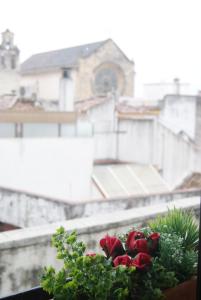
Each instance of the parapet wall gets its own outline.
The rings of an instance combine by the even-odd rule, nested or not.
[[[21,227],[26,227],[42,225],[50,223],[84,217],[88,217],[96,214],[113,212],[121,210],[126,210],[139,207],[158,204],[167,203],[174,200],[186,198],[190,199],[191,198],[199,195],[200,191],[199,190],[183,191],[179,191],[167,193],[151,195],[120,198],[95,201],[88,201],[77,203],[68,202],[63,200],[55,199],[47,197],[39,196],[21,191],[0,188],[0,221],[12,224]]]
[[[0,297],[28,289],[39,284],[39,277],[42,268],[46,265],[52,265],[58,268],[60,264],[55,258],[55,250],[50,247],[50,240],[52,235],[59,226],[63,226],[68,231],[77,230],[80,239],[86,243],[89,251],[96,251],[100,252],[99,241],[106,233],[113,234],[124,232],[133,226],[138,227],[144,226],[149,220],[154,218],[159,214],[165,214],[169,208],[175,207],[190,210],[194,210],[197,214],[199,210],[199,206],[200,198],[197,196],[187,201],[187,199],[181,199],[165,203],[144,207],[132,208],[122,211],[118,211],[105,214],[100,214],[86,218],[76,219],[40,226],[28,228],[2,233],[0,235]]]

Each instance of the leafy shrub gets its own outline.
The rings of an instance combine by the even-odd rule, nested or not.
[[[63,266],[58,272],[52,267],[45,268],[41,281],[41,286],[49,293],[53,295],[55,300],[93,300],[157,300],[164,299],[163,290],[173,287],[196,274],[197,262],[197,253],[196,246],[197,228],[191,216],[187,218],[186,213],[182,213],[175,210],[173,212],[169,212],[168,216],[151,223],[151,228],[145,228],[141,230],[132,230],[126,234],[119,237],[107,235],[100,240],[100,245],[106,255],[93,253],[85,254],[86,247],[83,242],[78,242],[76,232],[68,234],[63,228],[59,228],[52,238],[52,244],[57,248],[57,258],[63,260]],[[152,231],[156,228],[162,229],[160,233]],[[182,217],[189,222],[183,225]],[[191,227],[189,231],[187,224]]]
[[[183,239],[183,245],[186,250],[193,250],[197,248],[199,239],[199,230],[198,225],[193,215],[193,213],[189,212],[188,213],[184,211],[176,209],[172,210],[169,210],[168,214],[165,216],[161,216],[157,218],[149,224],[150,228],[154,231],[156,231],[162,233],[175,234]]]

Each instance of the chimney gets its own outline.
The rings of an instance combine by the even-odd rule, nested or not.
[[[64,69],[62,72],[62,78],[60,79],[60,83],[59,102],[59,107],[60,111],[74,111],[74,83],[69,70],[68,69]]]
[[[180,79],[179,78],[175,78],[174,81],[175,89],[175,93],[176,95],[180,95]]]

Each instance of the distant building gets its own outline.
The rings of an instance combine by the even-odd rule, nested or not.
[[[179,78],[175,78],[172,82],[162,82],[150,83],[144,84],[143,91],[143,98],[146,100],[152,101],[153,100],[161,100],[167,95],[178,95],[182,94],[183,95],[190,94],[190,86],[188,83],[184,83],[179,80]]]
[[[60,50],[37,54],[32,56],[21,65],[21,84],[26,89],[31,87],[36,94],[39,100],[46,101],[51,105],[51,102],[61,108],[59,110],[66,110],[70,111],[74,109],[74,102],[89,99],[96,97],[105,96],[110,92],[115,92],[120,96],[124,96],[133,97],[134,91],[134,63],[130,60],[127,57],[111,39],[103,41]]]
[[[14,44],[14,34],[7,29],[6,31],[2,33],[2,41],[0,45],[0,96],[10,94],[17,94],[19,90],[19,84],[20,80],[19,71],[19,50]]]

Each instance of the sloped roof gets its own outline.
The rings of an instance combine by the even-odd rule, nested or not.
[[[12,108],[16,103],[18,99],[18,97],[14,95],[3,95],[5,96],[0,96],[0,111],[5,111]]]
[[[118,118],[127,119],[132,119],[137,117],[138,116],[146,116],[144,117],[151,116],[158,116],[160,112],[160,107],[156,105],[155,106],[145,105],[144,104],[136,106],[134,101],[134,105],[130,105],[125,102],[120,102],[115,105],[115,110],[116,108]],[[105,97],[92,97],[92,98],[84,100],[78,101],[75,104],[75,110],[79,113],[85,113],[89,110],[97,106],[105,103],[110,100],[109,98]]]
[[[125,164],[110,164],[108,165],[95,165],[94,168],[92,178],[95,186],[104,198],[111,198],[129,196],[140,195],[144,195],[156,193],[161,193],[171,191],[168,185],[163,179],[157,170],[151,165]]]
[[[75,102],[75,110],[79,113],[85,113],[92,108],[107,102],[109,100],[105,97],[97,97],[99,96],[91,98],[84,100]]]
[[[21,73],[24,74],[35,72],[41,70],[60,68],[71,68],[75,66],[80,58],[86,57],[90,55],[106,42],[107,40],[102,41],[73,47],[57,50],[33,55],[23,63],[22,62],[21,69]]]
[[[20,99],[16,96],[12,95],[6,95],[1,97],[0,98],[0,111],[18,111],[31,112],[36,111],[36,112],[45,110],[40,106],[36,106],[35,103],[27,100]]]
[[[179,190],[182,189],[188,189],[197,188],[201,188],[201,173],[197,173],[195,172],[185,178],[181,184],[179,185],[177,189]]]
[[[132,119],[134,116],[134,118],[137,116],[155,116],[159,115],[160,111],[160,109],[158,106],[154,106],[146,105],[143,104],[139,106],[134,105],[130,105],[124,102],[122,102],[117,105],[116,109],[118,113],[118,117],[120,118],[127,119]]]

